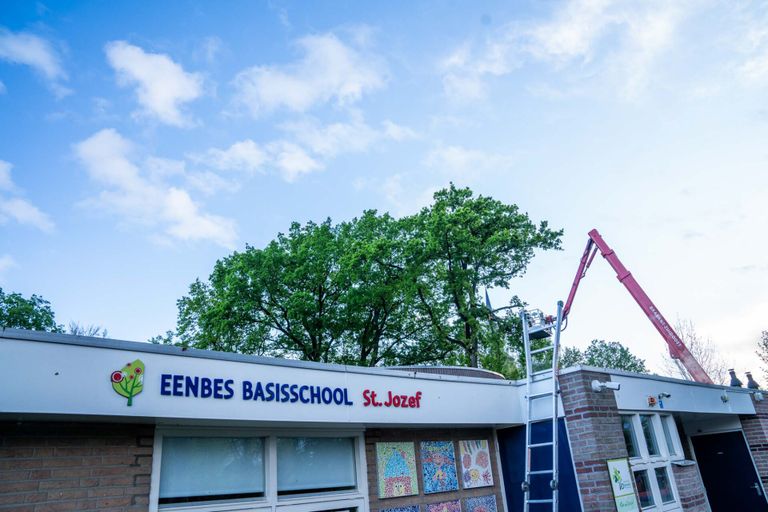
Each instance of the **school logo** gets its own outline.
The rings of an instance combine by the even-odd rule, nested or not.
[[[137,359],[132,362],[127,363],[121,370],[112,371],[110,378],[114,391],[127,399],[127,406],[132,406],[133,397],[140,393],[143,388],[143,381],[145,368],[144,364],[141,360]]]

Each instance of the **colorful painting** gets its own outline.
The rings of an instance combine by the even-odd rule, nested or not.
[[[393,508],[385,509],[381,509],[380,512],[419,512],[419,508],[418,504],[413,506],[408,506]]]
[[[465,512],[497,512],[496,495],[485,496],[469,498],[465,499]]]
[[[426,505],[427,512],[461,512],[461,505],[459,500],[453,500],[455,501],[450,501],[430,504]]]
[[[415,495],[419,494],[415,455],[415,445],[411,442],[388,442],[386,443],[376,443],[378,485],[380,498],[390,498],[404,496]]]
[[[424,493],[427,494],[458,490],[458,485],[454,446],[452,441],[423,441],[420,446],[423,477]]]
[[[463,486],[465,489],[489,486],[494,485],[490,459],[488,440],[470,440],[468,441],[459,441],[460,449],[461,465]]]
[[[137,359],[132,362],[127,363],[123,368],[112,372],[110,378],[114,391],[127,399],[127,406],[132,406],[133,398],[141,392],[143,388],[143,382],[145,366],[141,360]]]

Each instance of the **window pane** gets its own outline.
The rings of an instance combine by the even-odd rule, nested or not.
[[[657,442],[652,419],[653,419],[653,415],[641,415],[640,418],[643,432],[647,445],[649,455],[653,456],[657,456],[660,454]]]
[[[672,438],[672,434],[670,428],[675,428],[673,421],[671,416],[662,416],[661,419],[665,438],[668,450],[671,456],[677,455],[676,452],[674,443]],[[671,423],[672,427],[669,427]]]
[[[163,437],[160,479],[160,503],[173,503],[264,496],[264,442],[262,438],[174,437]]]
[[[628,453],[630,458],[639,456],[635,434],[631,415],[622,415],[621,418],[624,437]]]
[[[292,494],[306,492],[316,492],[351,489],[356,487],[354,438],[277,438],[277,482],[278,494]]]
[[[635,483],[640,501],[641,508],[645,508],[653,506],[654,502],[646,469],[645,470],[634,472]]]
[[[674,502],[674,495],[672,491],[668,477],[667,469],[664,466],[659,468],[655,468],[655,473],[657,481],[661,496],[662,503],[667,503]]]

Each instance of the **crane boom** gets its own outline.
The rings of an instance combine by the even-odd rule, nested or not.
[[[585,275],[598,250],[616,272],[618,280],[623,284],[657,330],[667,343],[671,357],[681,363],[696,382],[712,384],[714,383],[691,353],[677,334],[626,267],[622,264],[615,252],[607,245],[597,230],[593,229],[589,233],[589,239],[582,257],[567,300],[563,310],[563,318],[566,319],[570,311],[577,290],[581,280]]]

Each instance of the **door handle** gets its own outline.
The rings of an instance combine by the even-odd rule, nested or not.
[[[759,483],[756,482],[750,487],[754,488],[758,496],[763,496],[763,493]]]

